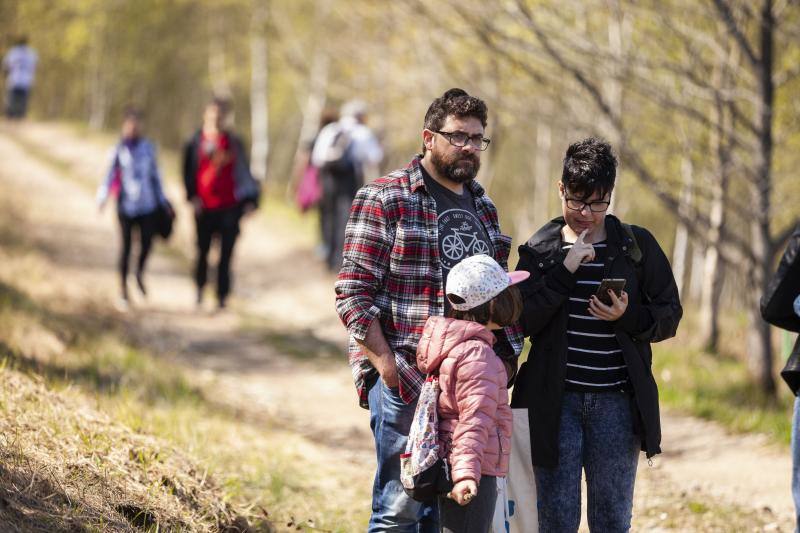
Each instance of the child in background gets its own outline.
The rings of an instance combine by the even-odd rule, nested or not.
[[[496,477],[506,476],[510,451],[512,419],[507,388],[508,376],[505,366],[492,347],[496,339],[491,330],[500,329],[517,321],[522,309],[521,297],[515,284],[528,278],[529,272],[506,272],[495,260],[486,255],[476,255],[459,262],[448,275],[445,292],[452,308],[448,317],[432,316],[427,320],[417,352],[417,364],[422,372],[439,374],[439,441],[449,466],[454,487],[447,497],[439,500],[441,530],[447,532],[486,532],[490,530],[497,496]]]

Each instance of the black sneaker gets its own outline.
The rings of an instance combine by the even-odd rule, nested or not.
[[[143,281],[143,274],[139,272],[136,276],[136,279],[137,285],[140,291],[143,296],[147,296],[147,291]]]

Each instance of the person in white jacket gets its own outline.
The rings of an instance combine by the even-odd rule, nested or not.
[[[357,191],[364,183],[365,177],[378,176],[378,166],[383,158],[383,150],[379,141],[371,129],[366,125],[367,117],[367,105],[359,100],[353,100],[342,106],[342,117],[337,121],[327,125],[320,132],[315,143],[311,157],[312,164],[320,169],[320,178],[322,185],[321,211],[328,219],[321,224],[327,233],[322,237],[327,246],[326,264],[333,272],[341,268],[345,229],[351,205]]]
[[[30,93],[34,80],[38,57],[35,51],[28,45],[26,36],[21,36],[16,41],[14,45],[3,58],[2,68],[6,78],[5,82],[6,96],[6,117],[13,119],[21,119],[26,115]]]

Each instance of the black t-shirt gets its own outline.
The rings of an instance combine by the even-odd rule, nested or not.
[[[438,222],[438,233],[440,257],[444,286],[446,287],[447,276],[452,268],[463,259],[472,255],[485,254],[494,257],[494,251],[492,243],[485,228],[477,215],[473,194],[465,185],[463,194],[459,195],[440,184],[427,173],[421,165],[425,186],[436,202]],[[445,309],[449,311],[449,303],[445,297]]]

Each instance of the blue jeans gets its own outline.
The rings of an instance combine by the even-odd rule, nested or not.
[[[585,470],[587,487],[588,523],[590,530],[601,532],[625,532],[630,529],[635,477],[641,441],[634,433],[629,394],[621,392],[585,393],[565,392],[562,405],[559,439],[559,462],[556,468],[535,467],[540,532],[577,532],[580,523],[581,509],[581,472]]]
[[[370,411],[370,424],[375,440],[377,459],[377,469],[373,488],[372,511],[368,532],[390,531],[395,532],[438,532],[438,514],[436,505],[418,502],[407,496],[400,481],[400,454],[404,452],[416,404],[405,404],[399,395],[398,388],[388,388],[380,378],[370,388],[368,395]]]
[[[30,89],[17,87],[8,91],[7,96],[6,116],[9,118],[24,118],[27,112],[27,108],[30,91]]]
[[[792,457],[792,492],[796,514],[796,532],[800,533],[800,398],[795,399],[792,423],[791,443]]]

